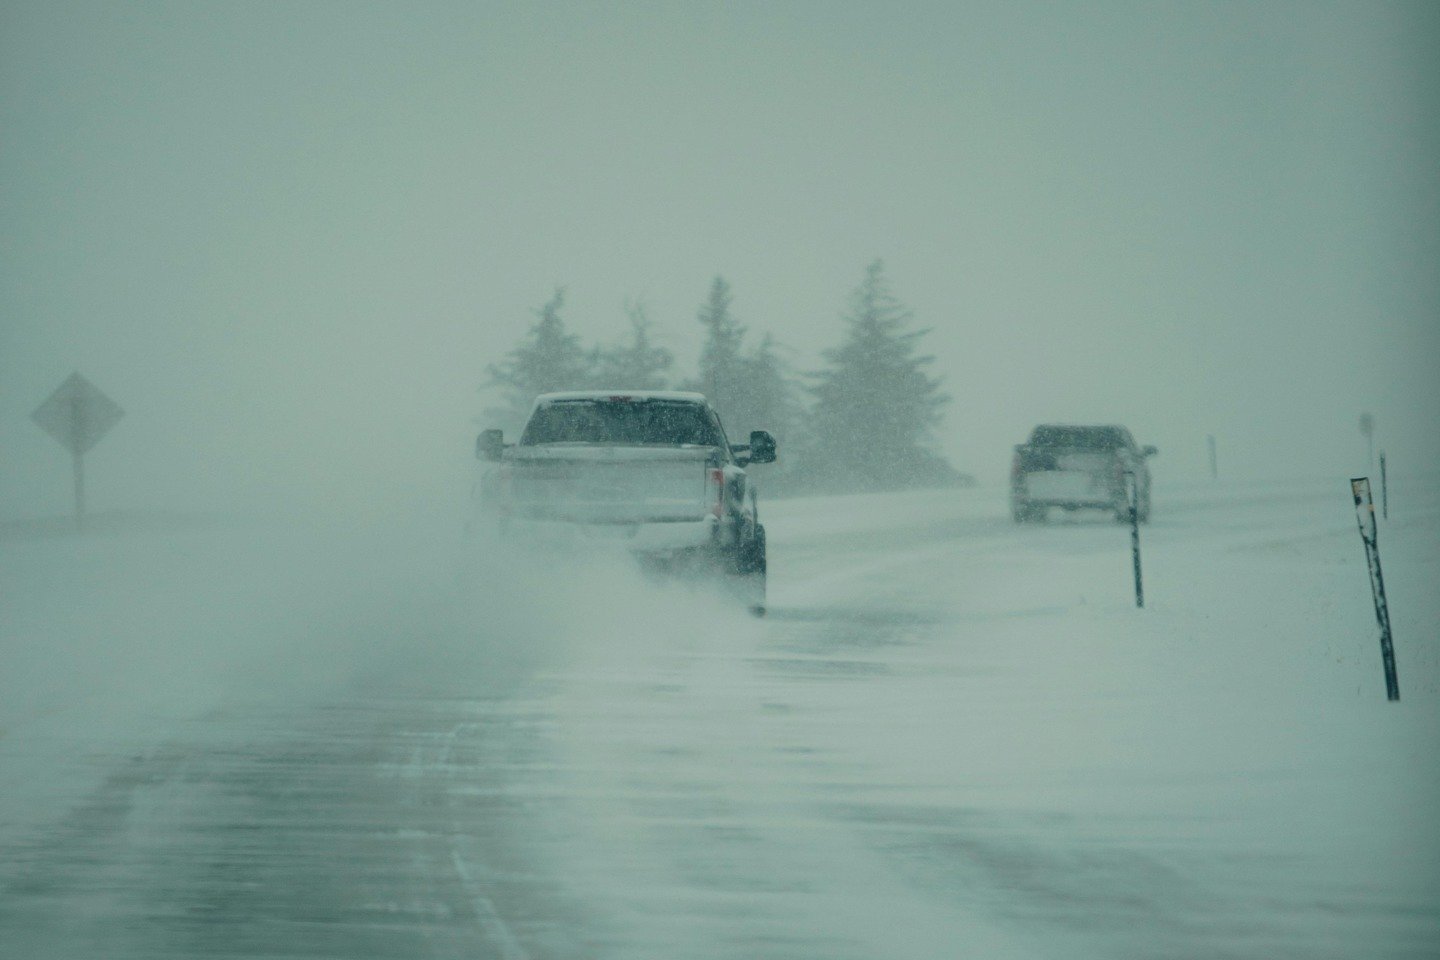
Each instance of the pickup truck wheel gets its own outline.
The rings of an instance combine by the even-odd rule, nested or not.
[[[767,559],[765,528],[757,523],[752,539],[739,545],[736,558],[736,577],[740,591],[753,615],[764,616],[766,611]]]

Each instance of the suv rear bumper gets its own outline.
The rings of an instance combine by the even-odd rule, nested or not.
[[[1022,475],[1019,482],[1013,484],[1011,492],[1012,502],[1040,506],[1052,506],[1070,509],[1088,507],[1110,507],[1125,500],[1124,486],[1118,486],[1110,476],[1080,471],[1057,471],[1037,471]]]

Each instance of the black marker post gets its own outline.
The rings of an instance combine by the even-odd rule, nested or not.
[[[1400,698],[1390,623],[1377,544],[1378,534],[1374,507],[1368,478],[1351,479],[1352,491],[1360,533],[1366,549],[1373,598],[1379,627],[1383,666],[1385,674],[1388,700],[1397,702]]]
[[[1379,452],[1379,465],[1381,482],[1382,502],[1382,515],[1384,519],[1388,520],[1388,490],[1386,466],[1386,455],[1383,449]]]
[[[1144,608],[1144,601],[1141,566],[1138,512],[1138,480],[1135,473],[1126,473],[1126,482],[1129,505],[1136,604],[1137,608]]]

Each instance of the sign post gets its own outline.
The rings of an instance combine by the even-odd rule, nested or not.
[[[1137,608],[1143,608],[1144,602],[1140,550],[1138,510],[1138,482],[1135,474],[1131,472],[1126,474],[1126,483],[1131,529],[1132,553],[1136,604]]]
[[[1364,477],[1350,480],[1360,533],[1365,546],[1380,638],[1383,665],[1385,674],[1388,701],[1396,701],[1400,699],[1390,623],[1378,550],[1378,532],[1369,479]]]
[[[124,415],[124,411],[112,400],[77,372],[71,374],[32,415],[32,420],[71,452],[73,459],[73,475],[76,525],[82,527],[85,513],[84,455],[102,439]]]

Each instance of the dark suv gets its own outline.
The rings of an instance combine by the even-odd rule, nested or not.
[[[1118,520],[1129,520],[1126,474],[1134,474],[1137,491],[1138,517],[1141,522],[1149,521],[1151,478],[1146,459],[1158,452],[1154,446],[1138,447],[1129,430],[1122,426],[1037,425],[1026,444],[1016,446],[1011,471],[1011,510],[1016,522],[1043,520],[1049,507],[1058,507],[1070,511],[1082,508],[1100,508],[1112,510]]]

